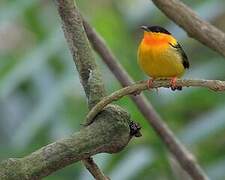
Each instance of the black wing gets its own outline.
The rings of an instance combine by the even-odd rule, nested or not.
[[[174,45],[170,43],[170,44],[174,49],[175,47],[177,51],[181,54],[182,58],[182,63],[184,67],[185,68],[189,68],[190,64],[189,63],[188,58],[184,51],[179,43],[178,43],[175,45]]]

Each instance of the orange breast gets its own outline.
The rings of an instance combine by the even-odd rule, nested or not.
[[[144,42],[146,45],[155,46],[167,46],[170,44],[168,43],[175,44],[176,44],[176,39],[172,36],[167,34],[161,33],[145,32],[144,35],[144,39],[143,37]]]

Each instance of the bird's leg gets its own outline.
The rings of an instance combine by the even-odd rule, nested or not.
[[[155,78],[152,78],[148,80],[147,83],[148,90],[151,90],[153,87],[153,85]],[[157,93],[158,95],[158,88],[155,88]]]
[[[175,77],[173,77],[170,81],[170,85],[172,90],[176,90],[176,82],[177,78]]]
[[[182,86],[178,86],[176,85],[177,77],[173,77],[170,82],[171,90],[175,91],[176,90],[180,90],[181,91],[182,90]]]
[[[147,86],[149,90],[153,88],[153,83],[155,79],[153,78],[149,79],[147,82]]]

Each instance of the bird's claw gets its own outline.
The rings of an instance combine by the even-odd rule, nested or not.
[[[153,79],[149,79],[147,82],[147,86],[149,90],[153,88],[154,79],[152,78]]]
[[[173,91],[177,90],[181,91],[182,90],[182,86],[177,86],[176,84],[177,78],[175,77],[173,78],[172,78],[170,82],[171,90]]]
[[[181,91],[182,90],[182,86],[178,86],[174,87],[171,87],[172,92],[173,91],[177,90]]]

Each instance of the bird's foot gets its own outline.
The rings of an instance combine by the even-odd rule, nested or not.
[[[148,90],[154,89],[153,88],[154,86],[153,85],[155,78],[152,78],[148,80],[147,83]],[[158,88],[155,88],[158,95],[159,90],[158,92]]]
[[[150,91],[153,87],[154,79],[155,78],[152,78],[147,81],[147,86]]]
[[[171,90],[173,91],[177,90],[181,91],[182,90],[182,86],[178,86],[176,85],[177,77],[173,77],[170,82]]]

